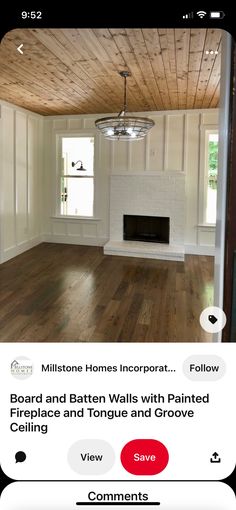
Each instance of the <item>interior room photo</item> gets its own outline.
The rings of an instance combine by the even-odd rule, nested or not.
[[[0,133],[1,155],[0,190],[1,205],[0,238],[0,341],[85,342],[211,342],[214,338],[200,327],[199,317],[203,309],[214,304],[216,291],[215,256],[215,238],[217,218],[217,195],[221,192],[219,175],[218,152],[220,136],[219,112],[221,87],[224,76],[221,72],[222,31],[217,29],[17,29],[6,34],[0,45]]]

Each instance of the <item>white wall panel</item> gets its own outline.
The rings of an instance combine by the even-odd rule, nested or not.
[[[113,165],[114,163],[113,171],[114,173],[127,172],[128,170],[128,142],[123,141],[119,141],[111,142],[113,141],[108,141],[109,146],[107,144],[108,149],[112,150],[113,156]]]
[[[199,243],[200,245],[211,246],[215,244],[215,232],[209,229],[210,230],[204,229],[199,229]]]
[[[170,171],[183,171],[184,142],[184,122],[185,118],[184,114],[179,114],[177,115],[168,115],[167,117],[165,139],[165,170]]]
[[[208,110],[208,112],[203,113],[202,118],[203,118],[202,123],[205,125],[218,124],[219,122],[219,110]]]
[[[129,142],[131,155],[130,156],[130,170],[133,172],[144,172],[146,169],[146,137],[145,139],[136,141]]]
[[[2,153],[1,158],[1,198],[2,202],[1,227],[2,234],[1,239],[0,260],[3,262],[13,257],[39,243],[42,239],[41,234],[42,212],[41,207],[42,185],[42,167],[41,163],[42,143],[42,117],[10,104],[4,102],[0,102],[2,111],[1,120]]]
[[[64,118],[60,119],[60,115],[58,118],[53,121],[53,129],[59,129],[64,130],[62,129],[67,129],[67,119]]]
[[[2,117],[1,121],[2,125],[2,130],[1,130],[3,139],[2,146],[2,168],[3,176],[2,180],[1,199],[3,202],[3,216],[2,220],[3,244],[1,251],[7,250],[15,246],[16,240],[15,209],[15,152],[14,139],[15,119],[14,110],[4,106],[2,109]]]
[[[52,223],[53,233],[54,234],[58,236],[59,235],[65,236],[67,234],[66,223],[64,222],[56,221]]]
[[[185,234],[186,244],[197,244],[197,233],[199,194],[199,142],[200,138],[199,133],[199,127],[200,117],[199,113],[194,113],[186,116],[186,145],[185,149],[186,165],[186,211]]]
[[[165,138],[165,115],[160,115],[154,119],[156,125],[151,129],[148,140],[149,140],[148,146],[147,151],[148,149],[147,162],[148,162],[147,169],[151,171],[155,171],[160,172],[164,170],[164,154],[165,148],[164,144]]]
[[[15,117],[15,168],[16,176],[15,174],[16,184],[16,224],[17,244],[21,244],[27,240],[28,230],[28,173],[27,150],[28,143],[27,142],[27,114],[17,111],[16,110]]]
[[[82,129],[83,127],[83,119],[81,118],[75,118],[77,119],[70,118],[72,119],[68,119],[68,129]]]
[[[84,128],[91,129],[95,129],[95,123],[94,125],[95,119],[95,117],[92,117],[92,118],[84,116]]]
[[[85,223],[82,225],[83,237],[93,238],[96,238],[97,236],[97,225],[93,223]]]
[[[81,236],[81,224],[77,223],[78,222],[74,222],[72,223],[68,223],[67,226],[67,234],[70,236]]]
[[[38,146],[39,142],[38,129],[38,120],[35,118],[30,116],[28,120],[28,210],[29,228],[29,232],[30,238],[34,237],[35,235],[39,234],[40,222],[39,210],[40,206],[40,177],[38,165]]]

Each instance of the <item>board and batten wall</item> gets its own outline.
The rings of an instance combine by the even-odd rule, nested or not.
[[[202,191],[202,179],[204,160],[204,129],[218,129],[218,109],[212,109],[139,113],[139,115],[147,115],[155,121],[155,125],[144,140],[130,142],[108,141],[94,129],[94,121],[102,115],[57,116],[44,118],[44,239],[50,242],[96,245],[103,245],[109,238],[109,174],[136,175],[147,175],[170,174],[185,174],[186,204],[185,249],[186,253],[214,255],[215,227],[203,225],[200,208]],[[95,210],[93,219],[83,218],[79,219],[72,217],[68,218],[56,216],[56,172],[59,167],[57,141],[58,135],[69,136],[72,134],[95,135]]]
[[[1,206],[0,223],[0,262],[4,262],[38,244],[42,241],[42,186],[43,120],[41,116],[0,100],[0,202]]]
[[[0,227],[0,263],[7,260],[43,241],[77,244],[98,245],[102,246],[109,238],[109,223],[110,175],[155,175],[175,172],[176,176],[180,173],[185,175],[186,203],[185,253],[214,254],[214,245],[215,227],[202,225],[199,207],[201,195],[201,173],[204,160],[203,153],[204,129],[218,127],[218,109],[156,112],[149,112],[148,116],[154,119],[155,126],[144,140],[132,142],[109,142],[94,127],[95,115],[43,117],[0,100],[0,202],[1,206]],[[56,182],[57,160],[58,154],[56,140],[60,134],[67,136],[71,134],[95,135],[95,210],[94,218],[64,218],[56,216]]]

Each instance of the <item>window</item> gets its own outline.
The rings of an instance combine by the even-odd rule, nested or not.
[[[218,164],[218,131],[206,131],[206,156],[205,163],[206,161],[205,176],[205,223],[212,224],[216,224],[216,217],[217,195],[217,186]]]
[[[94,191],[94,137],[87,137],[81,136],[79,137],[62,137],[61,142],[62,172],[60,176],[60,215],[93,217]],[[75,166],[71,164],[79,161]],[[82,161],[83,169],[80,169]]]

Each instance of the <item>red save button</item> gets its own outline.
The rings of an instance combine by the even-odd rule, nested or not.
[[[159,473],[163,471],[166,467],[168,463],[169,457],[168,451],[166,447],[160,442],[156,440],[152,439],[137,439],[129,442],[124,446],[121,452],[121,462],[123,466],[129,473],[137,475],[154,475]]]

